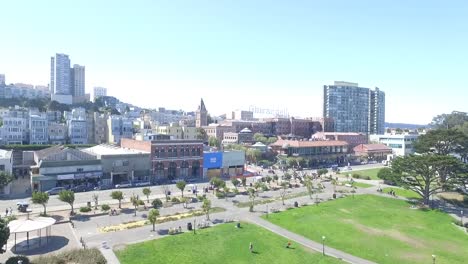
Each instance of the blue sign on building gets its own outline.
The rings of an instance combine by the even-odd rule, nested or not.
[[[204,152],[204,169],[222,168],[222,152]]]

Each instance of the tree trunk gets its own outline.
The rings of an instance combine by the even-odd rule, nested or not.
[[[182,197],[184,197],[183,194],[183,190],[181,190]]]
[[[136,207],[135,205],[134,216],[136,216],[137,209],[137,205]]]
[[[46,216],[46,206],[47,205],[43,204],[44,210],[44,216]]]
[[[119,200],[119,209],[121,209],[121,200]]]
[[[70,204],[71,208],[71,213],[73,216],[74,212],[74,208],[73,204]]]
[[[153,233],[155,230],[155,223],[153,223]]]

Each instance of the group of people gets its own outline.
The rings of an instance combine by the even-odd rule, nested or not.
[[[253,243],[251,241],[249,244],[249,251],[252,253],[254,253],[253,247]],[[290,247],[291,249],[291,245],[292,245],[290,241],[288,241],[285,247],[289,249]]]

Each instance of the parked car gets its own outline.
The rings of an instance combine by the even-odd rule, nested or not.
[[[89,188],[85,185],[80,185],[76,186],[72,188],[71,187],[71,191],[76,192],[84,192],[89,191]]]
[[[136,181],[132,184],[135,186],[147,186],[151,185],[151,182],[147,181]]]
[[[116,184],[115,187],[116,188],[125,188],[132,187],[132,183],[130,182],[121,182],[120,184]]]
[[[62,187],[57,187],[53,188],[45,192],[48,193],[50,195],[55,195],[61,192],[62,191],[66,190],[66,188]]]
[[[110,184],[103,184],[99,185],[99,186],[94,189],[96,190],[106,190],[111,189],[114,187]]]

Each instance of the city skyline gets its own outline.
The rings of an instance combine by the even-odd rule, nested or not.
[[[72,60],[86,67],[86,94],[99,85],[108,88],[108,94],[135,105],[154,108],[163,107],[196,111],[200,96],[206,103],[209,113],[217,115],[236,109],[248,110],[250,104],[265,108],[289,109],[290,115],[322,117],[322,87],[337,81],[357,82],[362,87],[373,88],[378,87],[386,93],[386,122],[428,124],[435,115],[454,111],[468,111],[466,101],[468,90],[459,81],[468,67],[468,52],[463,47],[467,37],[459,33],[467,22],[462,12],[468,7],[462,0],[448,3],[426,2],[424,7],[416,3],[396,2],[387,4],[362,1],[350,3],[343,2],[288,4],[264,2],[216,2],[204,7],[190,1],[185,4],[140,2],[109,7],[107,2],[96,3],[83,1],[73,6],[83,12],[72,12],[72,7],[65,3],[51,1],[47,6],[32,2],[4,4],[5,13],[0,20],[5,27],[3,33],[10,41],[2,43],[0,54],[0,74],[5,74],[7,83],[31,83],[37,85],[47,85],[50,74],[50,54],[67,53]],[[26,19],[20,21],[13,18],[20,10]],[[54,20],[65,21],[53,28]],[[52,11],[57,17],[43,16]],[[42,40],[30,43],[30,39]]]

